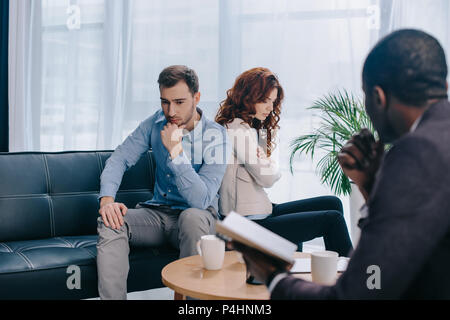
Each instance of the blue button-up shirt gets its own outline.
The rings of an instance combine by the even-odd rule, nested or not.
[[[197,208],[205,209],[212,205],[218,211],[218,192],[224,175],[231,150],[226,131],[222,126],[206,118],[202,113],[201,109],[197,108],[202,117],[191,132],[183,136],[182,141],[183,152],[179,156],[172,160],[167,150],[162,142],[160,133],[167,122],[162,110],[160,110],[142,122],[135,131],[128,136],[122,144],[118,146],[107,162],[101,176],[101,188],[99,198],[106,196],[115,197],[125,171],[131,167],[151,148],[156,164],[156,175],[153,199],[146,201],[150,204],[168,205],[175,209]]]

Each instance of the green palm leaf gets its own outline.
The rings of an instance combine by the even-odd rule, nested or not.
[[[313,102],[312,106],[308,108],[317,112],[317,115],[321,121],[320,126],[311,133],[297,137],[290,144],[291,149],[290,160],[290,170],[293,174],[293,166],[294,158],[297,153],[301,154],[310,155],[314,160],[315,151],[319,149],[325,151],[325,155],[321,158],[317,164],[316,169],[321,178],[321,182],[331,187],[332,191],[337,195],[348,195],[351,191],[351,185],[349,180],[340,167],[337,158],[337,154],[342,147],[352,136],[363,128],[368,128],[371,132],[375,134],[373,126],[365,110],[364,104],[361,99],[355,97],[344,89],[334,93],[330,93]]]

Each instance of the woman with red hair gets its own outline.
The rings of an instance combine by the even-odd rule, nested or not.
[[[263,188],[270,188],[281,177],[274,154],[276,147],[276,133],[279,128],[278,124],[280,119],[281,106],[284,96],[284,92],[276,76],[269,69],[260,67],[251,69],[243,73],[237,78],[233,87],[227,91],[227,97],[221,104],[215,120],[226,128],[233,147],[233,155],[227,169],[220,188],[219,208],[221,215],[226,215],[230,212],[234,211],[251,219],[272,231],[299,245],[300,251],[303,242],[311,240],[317,237],[323,237],[326,249],[338,252],[341,256],[347,256],[352,248],[351,242],[343,215],[342,202],[335,196],[325,196],[279,204],[273,204]]]

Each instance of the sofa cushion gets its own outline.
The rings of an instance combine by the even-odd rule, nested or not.
[[[97,249],[96,251],[97,235],[87,235],[85,236],[59,237],[29,241],[0,242],[0,299],[28,298],[32,299],[85,298],[98,296],[97,287],[96,260]],[[178,257],[178,251],[168,245],[159,247],[132,247],[130,251],[130,272],[128,280],[128,291],[144,290],[149,288],[162,286],[160,275],[161,268]],[[82,288],[78,290],[68,290],[66,282],[71,273],[67,273],[67,269],[71,264],[80,267]],[[42,292],[43,288],[47,289],[50,285],[53,289],[48,292]]]
[[[46,193],[47,185],[46,169],[44,159],[44,155],[39,153],[21,153],[11,156],[7,153],[3,153],[0,157],[0,177],[2,177],[2,183],[0,183],[0,196],[23,196],[40,195]]]
[[[96,235],[96,230],[99,204],[98,199],[100,188],[100,176],[107,160],[112,155],[110,151],[90,151],[86,152],[68,152],[46,153],[35,152],[13,153],[0,153],[0,241],[11,241],[45,239],[68,236],[89,235]],[[137,203],[151,199],[153,195],[155,166],[151,153],[147,151],[138,162],[125,173],[116,196],[116,201],[122,202],[130,208],[134,208]]]
[[[96,246],[97,236],[91,235],[89,236],[65,237],[60,237],[28,241],[0,242],[0,269],[0,273],[8,273],[57,268],[63,266],[76,265],[90,263],[94,263],[96,255]],[[3,258],[12,259],[21,262],[16,264],[5,263]]]
[[[62,266],[92,264],[96,263],[97,249],[96,251],[97,235],[90,235],[86,236],[60,237],[30,241],[0,242],[0,273],[8,273],[57,268]],[[175,249],[168,246],[162,246],[160,247],[141,247],[131,248],[130,253],[130,261],[141,258],[144,256],[168,253],[176,253]],[[7,258],[11,263],[6,263]]]
[[[98,296],[96,258],[98,203],[100,176],[111,151],[68,152],[46,153],[42,152],[0,153],[0,299],[78,299]],[[130,265],[127,286],[129,292],[145,290],[162,286],[160,272],[165,265],[178,258],[179,251],[168,246],[156,247],[131,248],[129,257]],[[125,172],[115,200],[123,203],[129,208],[134,208],[137,203],[151,199],[154,186],[155,163],[149,150],[132,168]],[[67,287],[68,269],[70,265],[80,266],[81,280],[81,288],[71,290]]]
[[[50,208],[50,199],[46,196],[38,196],[32,197],[0,198],[0,241],[4,241],[20,239],[39,239],[51,237],[52,227],[52,220]],[[22,228],[17,228],[19,223]]]

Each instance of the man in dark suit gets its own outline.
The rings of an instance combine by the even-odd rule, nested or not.
[[[260,252],[235,242],[234,247],[241,251],[251,273],[258,279],[266,283],[273,299],[450,299],[450,105],[447,95],[447,66],[443,49],[435,38],[421,31],[404,29],[394,32],[383,39],[375,46],[366,59],[363,70],[363,86],[366,109],[378,133],[380,141],[376,141],[367,129],[354,136],[343,148],[337,158],[346,175],[356,183],[366,199],[367,215],[360,220],[361,234],[359,244],[353,252],[346,271],[341,275],[334,286],[324,286],[296,278],[277,268],[270,258]],[[384,154],[383,143],[392,143],[391,149]]]

